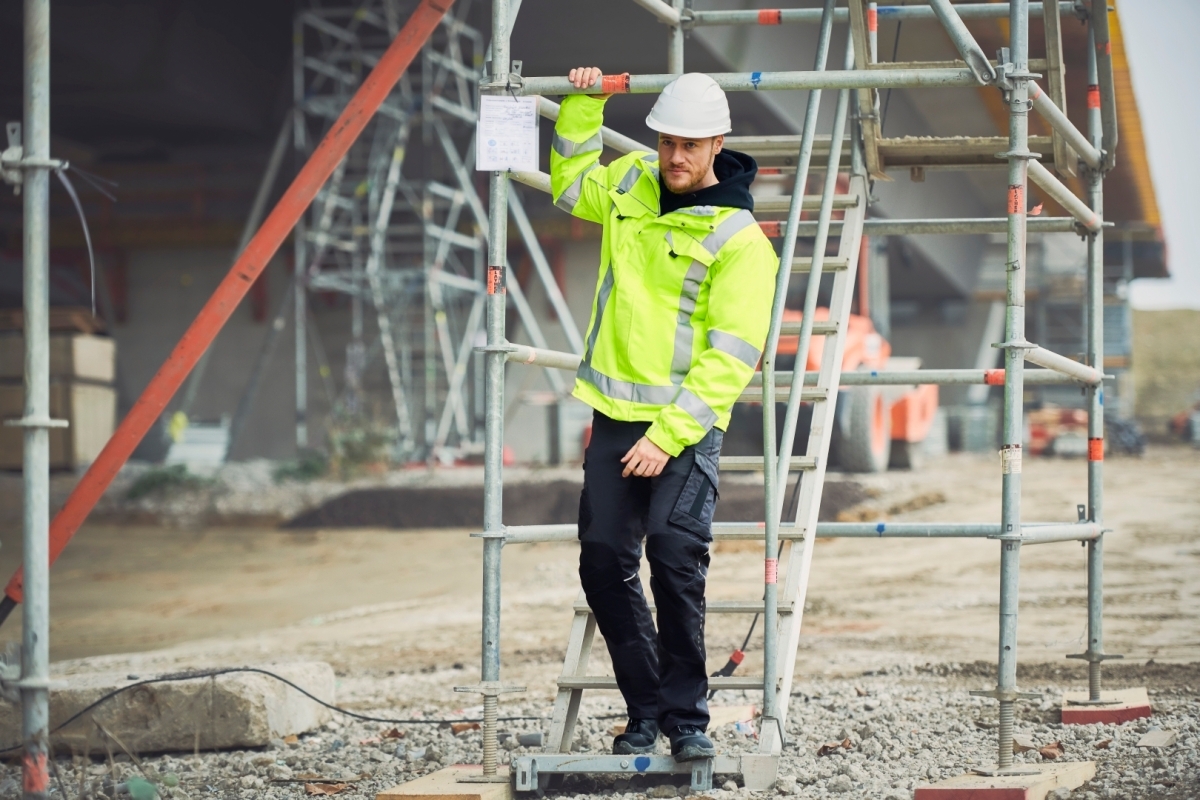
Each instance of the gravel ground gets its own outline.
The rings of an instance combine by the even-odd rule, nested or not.
[[[852,678],[818,678],[801,682],[793,696],[787,742],[776,788],[754,794],[719,775],[712,800],[790,795],[802,798],[851,797],[895,799],[911,797],[914,786],[958,774],[994,760],[995,704],[965,691],[987,685],[991,665],[980,664],[893,668]],[[396,726],[342,718],[293,741],[276,740],[264,750],[145,757],[137,764],[125,753],[88,762],[59,757],[53,796],[140,799],[138,778],[154,781],[161,797],[288,798],[311,796],[318,785],[344,798],[373,798],[376,792],[455,763],[478,763],[482,753],[479,730],[453,732],[449,723]],[[1097,778],[1073,792],[1051,795],[1055,800],[1113,798],[1196,798],[1200,784],[1200,686],[1184,684],[1200,677],[1196,664],[1161,669],[1150,683],[1155,717],[1119,725],[1062,726],[1056,722],[1061,690],[1075,686],[1027,680],[1030,674],[1053,675],[1062,669],[1050,665],[1027,672],[1021,688],[1043,691],[1043,700],[1020,708],[1017,731],[1041,747],[1060,741],[1065,761],[1096,760]],[[427,696],[431,687],[469,682],[461,668],[421,674],[344,675],[338,693],[345,706],[369,715],[461,719],[477,716],[482,709],[413,704],[397,706],[383,700],[401,695]],[[595,796],[625,800],[685,795],[687,788],[664,780],[613,780],[572,779],[553,795],[564,798]],[[601,701],[585,701],[575,746],[579,751],[608,752],[620,709]],[[547,708],[534,703],[505,702],[501,714],[536,718],[502,722],[502,760],[538,749],[521,746],[519,737],[543,730]],[[753,751],[755,738],[727,724],[712,733],[720,752]],[[1154,726],[1178,732],[1177,743],[1161,750],[1136,747],[1139,737]],[[19,797],[19,768],[14,761],[0,771],[0,798]],[[751,697],[728,692],[715,702],[728,705],[751,701]],[[1018,754],[1021,762],[1044,761],[1036,749]]]

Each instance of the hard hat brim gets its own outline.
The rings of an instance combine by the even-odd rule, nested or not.
[[[661,133],[685,138],[696,139],[709,138],[729,133],[732,129],[727,123],[721,123],[704,129],[689,129],[684,127],[665,124],[654,118],[652,112],[645,120],[646,125],[652,130]]]

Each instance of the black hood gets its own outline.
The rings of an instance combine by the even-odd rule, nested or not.
[[[723,150],[715,157],[714,172],[719,182],[715,185],[687,194],[675,194],[669,190],[660,175],[660,216],[684,208],[695,206],[731,207],[753,211],[754,203],[750,188],[759,168],[751,156],[731,150]]]

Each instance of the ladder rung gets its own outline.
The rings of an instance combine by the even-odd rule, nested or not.
[[[761,522],[746,522],[740,523],[718,522],[713,524],[712,528],[714,540],[719,541],[733,540],[750,541],[763,541],[765,534],[765,524]],[[777,536],[780,541],[800,541],[804,539],[803,533],[793,524],[784,524],[779,526]]]
[[[711,613],[736,614],[744,614],[763,613],[765,603],[761,600],[712,600],[706,602],[706,612]],[[591,609],[585,600],[579,599],[574,603],[574,611],[579,612],[587,612]],[[793,611],[789,605],[778,605],[778,614],[789,614]],[[652,613],[656,611],[656,607],[653,603],[648,606]]]
[[[826,400],[829,392],[824,388],[806,387],[801,392],[801,402],[814,402]],[[753,402],[762,403],[762,387],[751,387],[741,394],[736,402],[743,403]],[[787,386],[776,387],[775,396],[776,402],[787,402],[791,389]]]
[[[830,320],[823,320],[813,322],[812,333],[815,335],[835,335],[838,331],[838,322]],[[782,335],[797,335],[801,332],[802,321],[786,321],[782,323],[780,331]]]
[[[578,677],[560,677],[557,682],[560,689],[606,690],[614,690],[618,688],[615,677],[607,676],[582,676]],[[730,677],[710,677],[708,681],[709,689],[756,690],[761,690],[763,686],[763,678],[759,676],[732,676]]]
[[[778,196],[756,197],[754,203],[756,213],[785,213],[789,211],[791,200],[790,195],[776,195]],[[858,203],[857,195],[847,194],[834,195],[832,209],[843,210],[856,207]],[[821,195],[805,195],[802,204],[802,210],[819,210],[821,203]]]
[[[826,257],[823,261],[822,268],[822,272],[845,271],[848,266],[848,259],[835,257]],[[811,271],[812,267],[812,257],[798,257],[793,259],[792,268],[792,273],[807,273]]]
[[[762,471],[764,465],[763,458],[758,456],[722,456],[719,461],[720,469],[730,471]],[[790,458],[790,470],[812,470],[816,468],[816,461],[815,457],[799,456]]]

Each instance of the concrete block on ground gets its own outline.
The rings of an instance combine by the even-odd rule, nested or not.
[[[452,765],[414,780],[377,793],[376,800],[513,800],[512,784],[507,766],[500,766],[497,772],[505,778],[504,782],[458,782],[460,776],[482,776],[482,765]]]
[[[1064,693],[1061,709],[1061,724],[1120,724],[1131,720],[1153,716],[1147,690],[1143,687],[1112,691],[1101,692],[1101,697],[1106,703],[1102,705],[1086,705],[1076,704],[1071,701],[1087,701],[1088,692],[1068,692]]]
[[[1036,770],[1036,774],[989,777],[975,774],[963,774],[934,784],[920,785],[915,789],[914,800],[1044,800],[1050,792],[1061,787],[1075,789],[1095,776],[1095,763],[1091,761],[1047,764],[1018,764],[1021,769]]]
[[[52,736],[52,746],[59,752],[83,753],[86,747],[94,754],[105,753],[104,738],[93,721],[100,724],[135,754],[159,752],[230,749],[266,746],[271,739],[310,731],[332,719],[332,712],[268,675],[244,672],[142,685],[114,696]],[[108,693],[156,676],[142,674],[137,680],[124,673],[85,673],[65,677],[65,688],[51,689],[50,725],[52,730]],[[332,667],[323,661],[263,666],[326,701],[335,703],[335,679]],[[0,742],[21,742],[19,706],[0,702]]]

